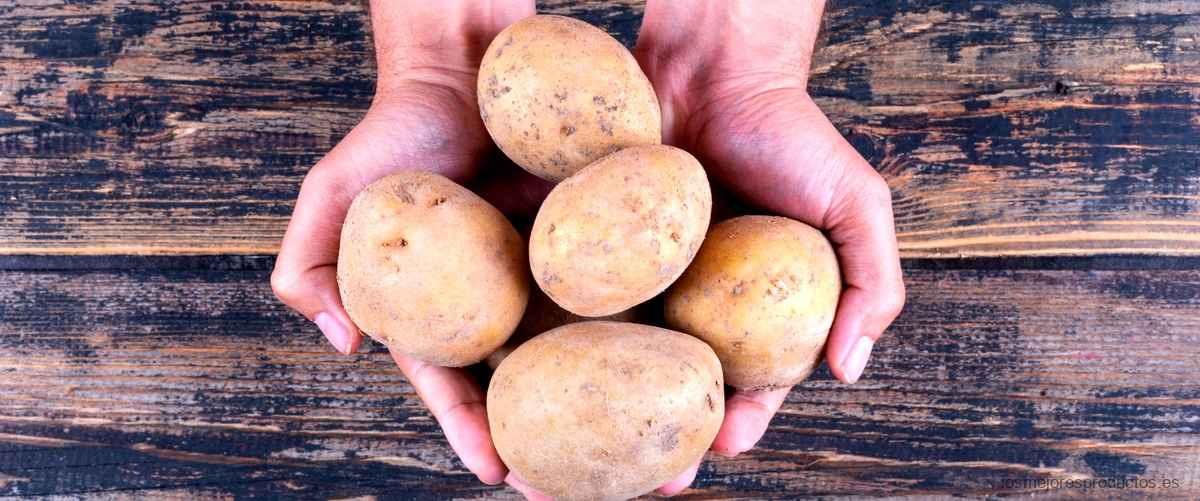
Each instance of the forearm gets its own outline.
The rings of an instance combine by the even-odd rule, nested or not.
[[[806,78],[820,25],[825,0],[712,0],[700,1],[648,0],[639,41],[639,50],[653,60],[702,67],[709,71],[727,69],[742,71],[760,69],[793,73],[801,78]],[[757,68],[732,67],[751,64]]]
[[[370,0],[370,10],[381,91],[392,82],[400,82],[406,79],[435,79],[443,75],[467,73],[474,74],[484,51],[496,34],[511,23],[535,13],[534,0],[441,0],[434,2],[426,0]]]

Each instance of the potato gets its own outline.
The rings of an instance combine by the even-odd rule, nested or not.
[[[485,363],[494,370],[504,358],[521,345],[539,334],[561,326],[589,320],[563,309],[536,287],[531,287],[530,296],[523,318],[505,344],[486,357]],[[655,312],[650,311],[646,304],[596,319],[623,322],[640,322],[650,324],[655,323],[654,312],[661,318],[661,307]]]
[[[515,229],[499,211],[467,189],[439,175],[422,172],[402,172],[375,181],[354,199],[342,228],[337,273],[342,302],[352,320],[365,333],[396,351],[440,366],[465,366],[479,361],[505,342],[521,318],[528,299],[529,284],[524,243]]]
[[[711,191],[704,170],[692,156],[680,149],[660,145],[629,148],[600,159],[555,187],[545,200],[536,217],[530,238],[529,255],[535,281],[556,303],[572,313],[587,317],[610,315],[641,303],[661,292],[681,275],[698,250],[708,226],[712,202]]]
[[[625,499],[651,492],[701,459],[715,437],[724,417],[723,383],[719,361],[709,346],[690,336],[661,328],[629,323],[592,321],[567,325],[539,335],[516,349],[494,372],[487,394],[487,410],[493,443],[506,466],[534,488],[557,499]]]
[[[782,388],[798,383],[808,376],[819,362],[836,310],[841,290],[839,266],[832,246],[819,231],[803,223],[783,217],[761,216],[742,216],[714,225],[692,265],[666,294],[665,315],[668,326],[694,335],[708,343],[720,357],[726,381],[733,387],[750,390]]]
[[[480,67],[477,92],[481,117],[493,140],[507,156],[532,174],[551,181],[560,181],[601,157],[628,146],[661,144],[661,112],[654,89],[634,58],[621,44],[603,31],[585,22],[562,16],[540,15],[518,21],[501,32],[488,47]]]

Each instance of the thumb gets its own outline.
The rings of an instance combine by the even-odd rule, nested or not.
[[[824,225],[837,252],[845,288],[841,296],[826,347],[826,358],[832,373],[844,383],[854,383],[861,377],[868,362],[874,344],[900,313],[906,297],[895,232],[890,190],[883,178],[845,141],[838,143],[846,161],[846,170],[834,193],[834,200],[825,216]]]
[[[336,281],[336,269],[334,265],[319,266],[296,273],[278,264],[271,278],[272,287],[277,296],[286,304],[315,323],[319,329],[334,348],[344,354],[353,354],[361,343],[361,335],[342,306],[338,292]]]
[[[323,162],[312,169],[303,182],[293,215],[286,231],[271,279],[272,289],[283,302],[315,323],[332,345],[339,351],[346,354],[353,353],[361,343],[361,336],[341,303],[336,280],[336,264],[342,223],[358,187],[348,186],[342,175]]]
[[[867,167],[860,169],[861,173],[833,207],[828,218],[830,238],[838,253],[845,288],[841,296],[826,347],[826,358],[832,373],[843,382],[854,383],[861,377],[870,357],[873,346],[901,311],[905,301],[905,290],[896,242],[889,189],[880,177]]]
[[[904,303],[904,287],[895,233],[889,185],[839,132],[810,99],[803,96],[794,107],[775,106],[786,116],[777,116],[770,142],[757,137],[765,134],[747,124],[738,124],[754,133],[724,138],[731,149],[739,152],[738,161],[726,163],[742,167],[737,171],[726,169],[726,177],[752,199],[766,208],[799,220],[825,231],[837,254],[844,286],[826,346],[826,359],[832,373],[843,382],[852,383],[861,378],[874,344],[899,313]]]

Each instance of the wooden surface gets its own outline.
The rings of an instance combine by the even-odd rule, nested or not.
[[[419,401],[377,344],[365,354],[349,358],[334,354],[315,330],[274,300],[264,270],[79,271],[11,271],[0,274],[0,352],[0,471],[10,478],[0,492],[29,495],[64,494],[121,489],[181,489],[186,493],[349,496],[406,492],[420,496],[494,496],[459,465]],[[1145,489],[1142,493],[1195,495],[1200,477],[1200,395],[1196,363],[1200,356],[1200,270],[949,269],[909,264],[910,306],[878,348],[867,379],[851,388],[834,381],[825,369],[795,390],[758,449],[735,460],[715,459],[706,464],[693,493],[699,496],[751,496],[859,494],[1019,493],[1036,491],[1002,483],[1057,478],[1159,477],[1179,480],[1180,489]]]
[[[854,143],[892,182],[901,250],[909,257],[1114,254],[1196,255],[1200,242],[1200,1],[950,2],[913,0],[901,2],[832,2],[810,89]],[[23,0],[0,5],[0,154],[6,158],[0,189],[6,216],[0,223],[0,254],[271,254],[277,249],[301,175],[353,125],[369,103],[374,77],[368,21],[359,2],[73,1]],[[544,2],[544,11],[575,15],[600,24],[632,44],[640,20],[637,3]]]
[[[1200,498],[1200,21],[1199,1],[908,2],[831,2],[810,89],[850,139],[891,183],[909,293],[907,309],[878,347],[862,383],[840,386],[824,368],[792,394],[758,449],[736,459],[707,461],[687,498],[914,495]],[[355,123],[369,101],[374,78],[369,27],[361,2],[80,1],[20,0],[0,5],[0,496],[126,497],[513,498],[514,491],[480,485],[454,457],[434,423],[378,345],[350,359],[334,354],[314,328],[273,299],[266,279],[303,173]],[[639,2],[541,2],[542,10],[585,18],[631,45],[640,19]],[[1048,488],[1037,483],[1128,478],[1142,479],[1141,488]]]

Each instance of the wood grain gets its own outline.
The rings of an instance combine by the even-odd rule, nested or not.
[[[149,1],[23,2],[0,7],[0,188],[0,254],[159,254],[260,253],[273,250],[282,234],[303,174],[357,122],[373,94],[374,76],[368,20],[359,2],[165,2]]]
[[[265,271],[0,271],[0,466],[0,496],[130,492],[212,496],[399,496],[409,498],[512,498],[514,492],[483,486],[460,465],[415,395],[377,344],[355,357],[337,356],[303,319],[286,311],[270,294]],[[847,388],[822,370],[792,393],[758,449],[738,458],[707,461],[690,496],[951,495],[1040,493],[1057,497],[1157,495],[1180,499],[1200,496],[1200,270],[1192,269],[1134,270],[1003,270],[943,269],[918,263],[908,268],[909,307],[878,347],[864,381]],[[1039,488],[1029,482],[1129,477],[1177,480],[1178,488],[1092,490]]]
[[[818,54],[810,90],[843,128],[843,133],[888,177],[893,190],[898,237],[905,255],[936,257],[972,255],[1077,255],[1113,253],[1193,255],[1200,252],[1200,51],[1200,3],[1187,1],[1037,2],[904,3],[903,7],[868,2],[838,10],[828,17],[828,42]]]
[[[856,147],[890,180],[902,253],[910,257],[1121,254],[1196,255],[1200,238],[1200,2],[1099,1],[949,2],[909,0],[898,2],[831,2],[810,89]],[[374,76],[368,20],[360,2],[79,1],[28,0],[0,5],[0,230],[0,254],[270,254],[276,250],[302,176],[360,117],[370,100]],[[542,1],[542,11],[577,16],[601,25],[629,45],[636,39],[641,2]]]

